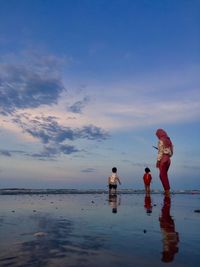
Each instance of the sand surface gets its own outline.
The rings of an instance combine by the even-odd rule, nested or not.
[[[76,194],[26,194],[0,195],[0,266],[21,266],[64,267],[68,266],[79,267],[86,266],[90,267],[123,266],[127,267],[131,266],[167,266],[194,267],[200,266],[200,212],[200,194],[175,194],[166,199],[162,194],[153,194],[149,197],[144,194],[121,194],[110,196],[106,193],[102,193]]]

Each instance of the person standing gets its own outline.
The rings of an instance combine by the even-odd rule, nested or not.
[[[117,174],[117,168],[115,167],[112,168],[112,172],[111,176],[108,177],[109,195],[110,194],[112,193],[112,189],[114,190],[114,194],[116,194],[117,188],[117,184],[118,182],[121,186],[121,182],[119,176]]]
[[[170,195],[170,185],[168,177],[168,170],[170,166],[171,162],[171,159],[170,159],[173,154],[173,145],[167,133],[162,129],[157,129],[156,134],[159,140],[158,143],[158,152],[156,166],[159,170],[159,174],[165,193],[166,196]]]
[[[150,185],[152,178],[150,169],[147,167],[145,169],[145,174],[144,172],[143,178],[145,189],[146,194],[150,194]]]

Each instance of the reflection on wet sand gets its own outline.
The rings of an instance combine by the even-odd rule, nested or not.
[[[157,194],[146,195],[142,194],[125,194],[109,195],[107,191],[106,194],[82,194],[31,196],[0,196],[0,267],[8,267],[51,267],[55,266],[62,267],[109,267],[113,266],[118,267],[124,266],[129,267],[135,266],[140,267],[148,266],[161,267],[166,262],[170,262],[167,266],[180,267],[192,267],[200,266],[199,251],[199,214],[192,212],[199,207],[199,195],[194,195],[190,197],[183,195],[176,195],[171,198],[163,198],[163,195]],[[169,209],[173,203],[173,213],[176,217],[175,222],[180,234],[175,231],[175,225]],[[179,244],[179,234],[182,238]],[[178,247],[181,252],[177,255]]]
[[[109,204],[112,209],[112,213],[117,213],[118,209],[118,207],[121,203],[121,199],[119,195],[119,199],[117,194],[109,194]]]
[[[161,211],[161,215],[159,219],[160,223],[160,227],[163,235],[163,246],[162,259],[160,259],[164,262],[172,262],[174,259],[175,254],[178,253],[178,248],[179,236],[178,232],[176,232],[175,228],[175,224],[170,214],[171,202],[171,201],[170,197],[164,197],[162,210]]]
[[[151,195],[150,194],[146,194],[144,200],[144,207],[148,216],[149,215],[152,213],[152,206]]]
[[[71,266],[73,267],[80,266],[84,259],[84,261],[87,266],[87,260],[91,254],[93,255],[98,254],[98,251],[104,250],[104,238],[94,234],[91,236],[85,233],[77,233],[74,227],[73,221],[62,218],[58,219],[55,219],[51,217],[37,216],[33,216],[31,219],[35,221],[37,227],[40,232],[35,233],[30,233],[29,240],[22,242],[16,243],[12,250],[12,257],[7,254],[1,255],[0,262],[0,267],[13,266],[27,266],[31,267],[40,266]]]

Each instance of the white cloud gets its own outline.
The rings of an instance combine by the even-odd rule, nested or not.
[[[178,123],[194,121],[199,120],[200,116],[200,97],[199,78],[198,71],[200,70],[199,66],[193,66],[189,68],[176,71],[171,71],[167,73],[162,73],[147,75],[134,81],[129,80],[122,81],[117,84],[102,84],[94,83],[85,89],[85,94],[89,95],[91,101],[84,111],[83,117],[78,119],[80,124],[82,120],[87,121],[94,121],[101,127],[111,130],[120,130],[137,127],[144,127],[147,125]]]
[[[131,91],[127,98],[127,103],[123,97],[115,98],[113,101],[106,97],[106,94],[90,105],[86,108],[83,120],[91,121],[95,121],[99,126],[112,130],[119,130],[127,128],[142,127],[149,125],[154,125],[158,123],[171,123],[188,122],[192,120],[198,120],[200,117],[200,96],[190,94],[190,98],[187,100],[177,99],[173,100],[161,100],[157,97],[150,99],[143,97],[143,101],[139,101],[133,97]],[[188,97],[185,95],[185,99]],[[123,95],[123,89],[122,92]]]
[[[19,104],[14,102],[14,114],[7,114],[6,120],[3,113],[1,117],[2,121],[1,126],[19,136],[24,136],[25,140],[35,140],[26,132],[22,132],[22,129],[17,125],[12,123],[12,116],[21,116],[25,111],[31,118],[41,117],[55,117],[57,123],[63,127],[72,127],[79,128],[92,124],[103,129],[111,131],[122,131],[134,128],[146,127],[148,125],[179,123],[199,120],[200,116],[200,92],[198,86],[198,66],[194,66],[188,70],[184,70],[175,72],[154,74],[143,76],[142,78],[121,80],[121,82],[116,84],[107,83],[103,83],[99,80],[90,84],[82,86],[80,84],[76,87],[62,78],[58,76],[63,84],[64,88],[72,88],[66,91],[61,89],[49,103],[37,100],[37,105],[32,105],[31,101],[24,102]],[[59,68],[58,73],[60,72],[60,60],[53,56],[47,56],[35,62],[36,70],[39,70],[41,74],[53,69],[53,73],[57,73],[55,66]],[[26,79],[28,80],[29,75],[25,75]],[[29,66],[25,64],[25,70]],[[71,109],[68,107],[77,107]],[[35,91],[35,88],[30,92]]]

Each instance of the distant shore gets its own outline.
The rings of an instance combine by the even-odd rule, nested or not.
[[[4,189],[0,189],[0,195],[13,195],[38,194],[107,194],[109,190],[103,189],[35,189],[17,188],[2,188]],[[119,189],[117,192],[120,194],[145,194],[145,190],[135,189]],[[171,192],[173,193],[171,194],[200,194],[200,190],[175,190]],[[161,190],[153,190],[152,189],[151,194],[161,194],[164,192]]]

